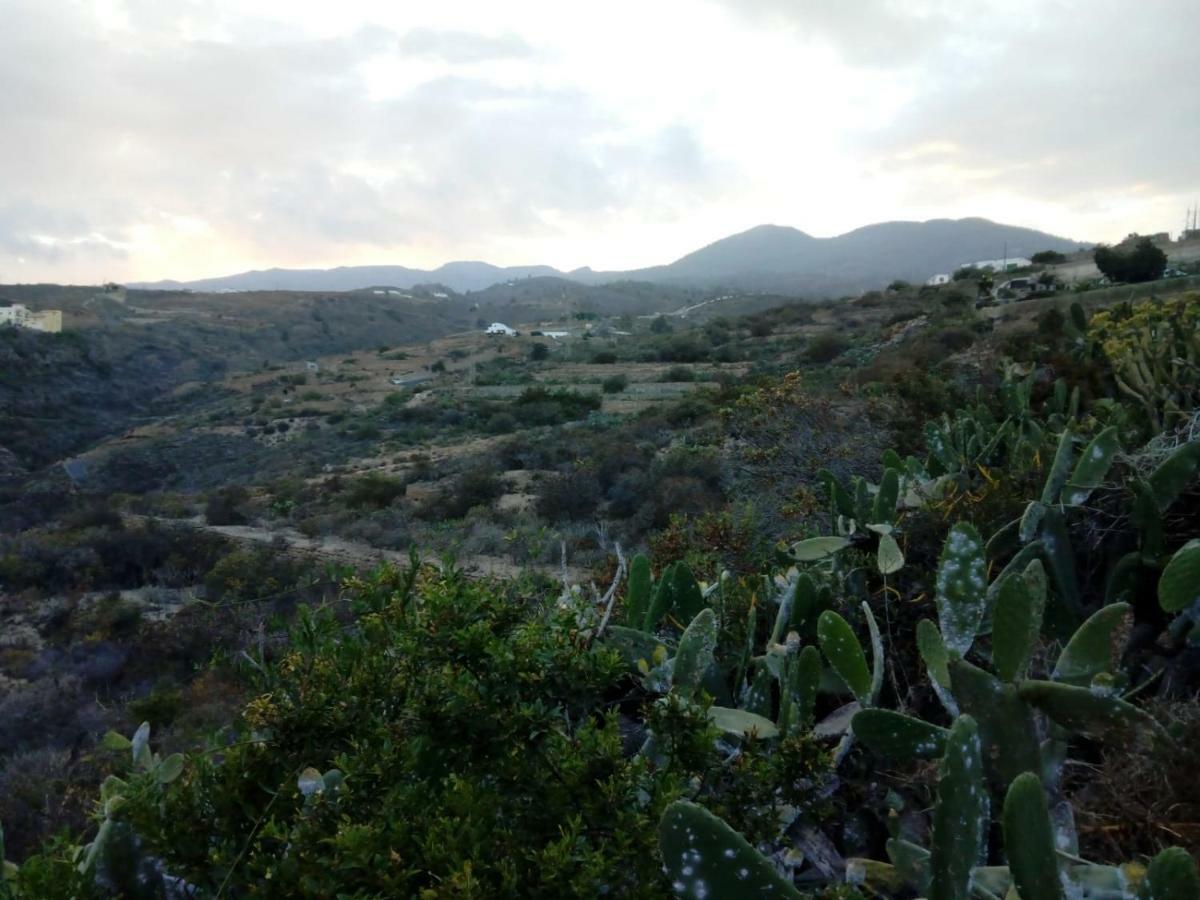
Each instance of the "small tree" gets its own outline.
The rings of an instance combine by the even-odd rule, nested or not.
[[[550,355],[550,350],[545,344],[539,343],[535,343],[531,346],[529,357],[531,361],[542,361],[548,359]]]
[[[1106,246],[1097,247],[1092,255],[1098,269],[1113,282],[1137,283],[1155,280],[1161,278],[1167,264],[1167,255],[1148,238],[1141,238],[1131,252],[1125,252]]]
[[[1033,254],[1030,259],[1034,264],[1051,265],[1055,265],[1066,261],[1066,256],[1060,252],[1052,250],[1045,250]]]
[[[602,388],[605,394],[615,394],[623,392],[628,384],[628,378],[623,372],[603,379]]]

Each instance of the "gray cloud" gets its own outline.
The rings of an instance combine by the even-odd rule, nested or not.
[[[767,27],[781,27],[791,30],[803,39],[832,44],[849,62],[887,68],[909,65],[945,44],[950,38],[956,9],[961,10],[963,5],[943,0],[926,0],[922,2],[903,2],[899,0],[853,0],[849,2],[830,2],[826,0],[719,0],[732,11]]]
[[[1035,195],[1084,204],[1100,192],[1133,189],[1165,193],[1185,192],[1197,188],[1196,146],[1200,146],[1200,94],[1186,85],[1196,54],[1195,38],[1200,32],[1200,4],[1170,0],[1149,0],[1132,7],[1125,3],[1099,2],[1082,7],[1060,4],[1038,5],[1003,44],[977,53],[960,53],[942,60],[918,99],[889,128],[874,135],[867,147],[881,153],[880,168],[914,176],[913,191],[962,191],[964,184],[934,184],[919,171],[931,161],[910,151],[922,145],[943,143],[959,149],[942,160],[974,173],[971,186],[1002,186]]]
[[[453,63],[470,63],[499,59],[529,58],[534,55],[533,49],[519,36],[511,34],[497,36],[423,28],[416,28],[407,32],[397,40],[396,47],[401,52],[438,58]]]
[[[499,236],[510,242],[556,236],[563,220],[586,233],[619,221],[675,222],[781,183],[813,182],[820,172],[757,170],[755,143],[796,140],[796,132],[776,127],[803,107],[806,92],[836,92],[837,84],[796,83],[796,101],[717,160],[697,128],[718,134],[696,97],[684,98],[698,120],[674,119],[669,96],[651,125],[604,101],[587,78],[606,78],[604,71],[564,80],[561,51],[524,35],[412,27],[395,31],[371,23],[339,36],[316,38],[285,22],[252,18],[217,0],[125,0],[130,30],[101,28],[88,4],[4,0],[0,34],[0,279],[19,258],[53,264],[68,278],[120,269],[139,233],[184,222],[206,241],[204,229],[266,264],[300,264],[376,247],[383,261],[396,261],[397,248],[420,246],[451,257]],[[862,81],[855,91],[902,84],[904,100],[876,126],[840,131],[805,121],[813,140],[838,149],[863,175],[899,186],[903,201],[928,208],[1002,190],[1031,201],[1046,199],[1086,213],[1114,191],[1183,196],[1199,189],[1194,147],[1200,144],[1200,94],[1190,87],[1200,6],[1192,0],[1029,2],[1024,8],[987,2],[869,0],[833,4],[820,0],[715,0],[743,27],[792,36],[800,55],[812,44],[828,45]],[[372,93],[363,64],[384,61],[424,76],[381,99]],[[793,223],[821,233],[820,209],[799,209]],[[860,184],[854,203],[866,222],[881,216]],[[663,40],[662,66],[676,66],[669,40]],[[739,59],[721,61],[736,79]],[[197,274],[163,271],[145,277]]]
[[[620,122],[578,90],[565,87],[501,87],[468,70],[418,85],[395,99],[372,100],[358,66],[368,59],[432,57],[454,64],[527,57],[535,51],[521,39],[420,29],[397,35],[372,26],[345,37],[314,40],[283,35],[268,43],[178,39],[179,19],[152,5],[136,6],[137,36],[99,38],[85,17],[47,10],[41,3],[20,2],[5,16],[11,26],[0,35],[0,83],[14,88],[0,93],[0,119],[22,140],[0,142],[0,183],[6,196],[18,188],[46,208],[95,211],[79,221],[35,215],[29,202],[5,209],[2,253],[46,259],[48,244],[30,243],[35,232],[52,236],[57,259],[87,249],[80,239],[99,231],[122,235],[140,223],[178,216],[202,220],[226,237],[280,258],[319,253],[328,256],[340,245],[389,247],[413,241],[451,246],[493,231],[513,235],[545,233],[542,210],[581,215],[636,204],[648,178],[659,188],[685,180],[690,191],[706,177],[703,151],[684,128],[668,125],[657,141],[613,138]]]

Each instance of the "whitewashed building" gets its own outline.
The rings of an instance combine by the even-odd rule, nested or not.
[[[0,325],[11,325],[51,333],[59,333],[62,329],[62,311],[56,310],[32,311],[22,304],[0,305]]]
[[[493,335],[516,336],[519,332],[503,323],[493,322],[485,331],[486,334]]]

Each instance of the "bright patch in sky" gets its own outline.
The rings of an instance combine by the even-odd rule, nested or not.
[[[826,236],[887,219],[980,216],[1086,240],[1118,240],[1130,231],[1179,230],[1185,208],[1200,196],[1194,150],[1200,143],[1200,96],[1182,75],[1193,68],[1200,5],[1188,0],[1127,3],[857,0],[662,0],[585,6],[559,2],[276,2],[272,0],[0,0],[5,26],[0,32],[0,281],[197,278],[255,267],[391,263],[432,267],[452,258],[616,269],[663,263],[735,231],[772,221]]]

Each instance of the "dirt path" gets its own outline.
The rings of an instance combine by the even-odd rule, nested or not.
[[[368,544],[330,536],[310,538],[291,528],[273,528],[245,525],[210,525],[199,519],[176,519],[126,514],[125,519],[210,532],[241,543],[275,545],[282,541],[288,551],[355,566],[375,566],[387,561],[406,566],[410,560],[407,552],[374,547]],[[477,555],[456,560],[456,564],[472,578],[514,578],[524,571],[534,571],[558,579],[562,569],[541,565],[520,566],[503,557]],[[590,574],[583,569],[567,566],[567,577],[571,584],[586,584]],[[423,561],[440,567],[440,559],[428,556]]]

